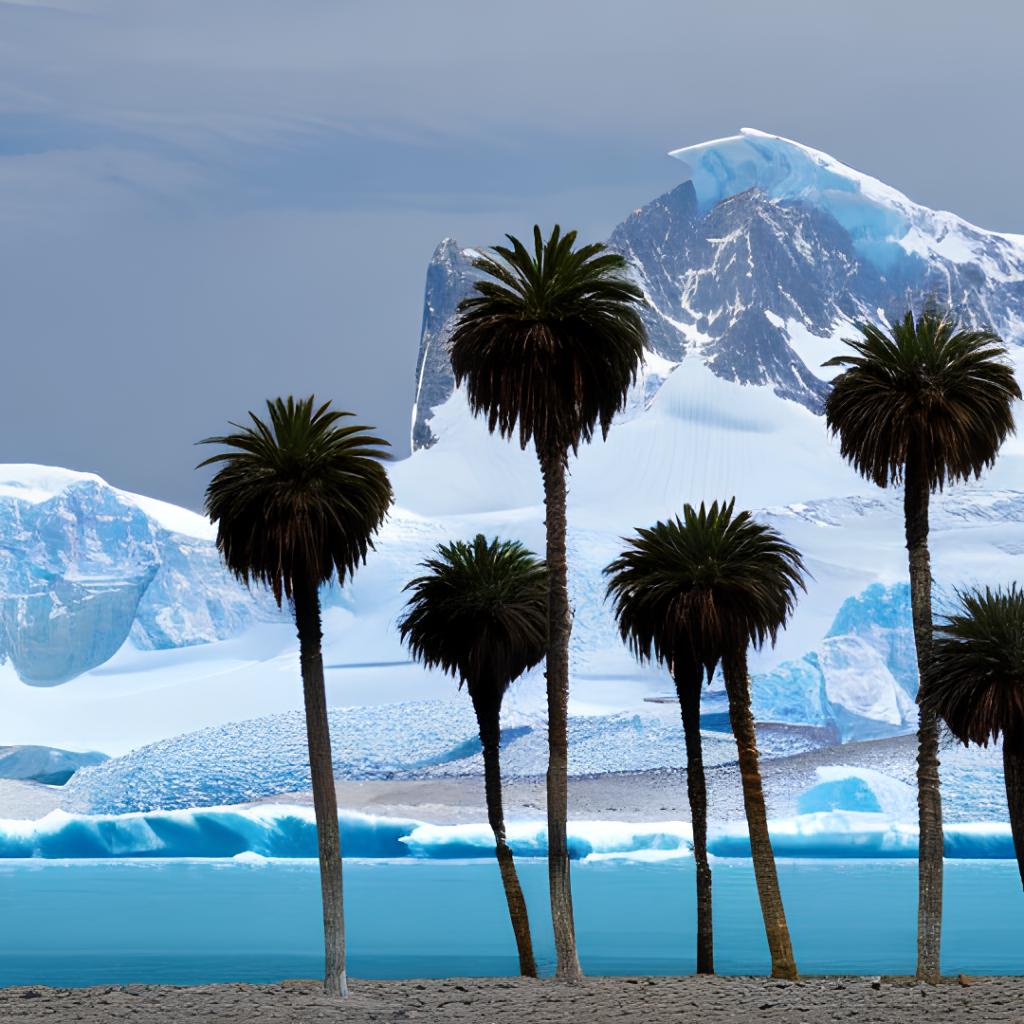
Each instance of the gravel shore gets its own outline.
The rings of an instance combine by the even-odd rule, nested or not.
[[[690,820],[685,769],[667,768],[648,771],[573,777],[568,782],[569,820],[639,822]],[[338,807],[389,817],[410,818],[440,825],[487,821],[482,777],[462,777],[412,780],[337,781]],[[769,817],[789,817],[797,813],[796,797],[817,782],[816,766],[840,764],[875,768],[909,784],[915,781],[916,736],[906,736],[826,748],[784,757],[763,759],[761,769]],[[732,821],[744,818],[741,781],[737,762],[706,766],[710,821]],[[516,778],[503,781],[503,805],[507,821],[543,821],[547,810],[544,778]],[[310,791],[272,796],[259,803],[313,804]]]
[[[634,822],[690,821],[685,768],[663,769],[573,777],[569,781],[569,820]],[[439,825],[487,821],[482,776],[337,782],[338,807],[389,817],[413,819]],[[817,766],[838,765],[874,769],[913,788],[916,784],[916,736],[900,737],[844,744],[791,755],[763,758],[761,768],[768,814],[773,818],[788,818],[798,813],[797,797],[818,782]],[[999,750],[952,748],[941,750],[943,781],[943,819],[949,824],[966,821],[1008,821]],[[31,782],[0,779],[0,819],[37,819],[62,806],[62,788]],[[738,764],[728,762],[706,766],[710,822],[736,821],[744,817]],[[547,795],[541,778],[507,778],[502,789],[507,821],[544,821]],[[255,802],[312,805],[312,793],[308,791],[270,796]]]
[[[811,977],[794,983],[747,977],[687,977],[679,978],[589,978],[575,987],[549,979],[529,980],[515,978],[388,981],[352,981],[348,1000],[329,1000],[321,994],[319,982],[299,980],[264,986],[228,984],[184,988],[137,985],[77,989],[21,988],[0,989],[0,1019],[25,1024],[42,1021],[105,1024],[116,1019],[146,1024],[176,1024],[200,1018],[230,1024],[263,1020],[308,1024],[319,1020],[363,1024],[466,1022],[470,1024],[545,1024],[601,1024],[613,1021],[732,1023],[762,1021],[816,1024],[833,1020],[909,1024],[920,1022],[1020,1022],[1024,1017],[1024,978],[945,979],[940,985],[926,986],[907,978]]]

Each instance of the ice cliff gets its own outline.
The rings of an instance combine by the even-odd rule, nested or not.
[[[22,681],[37,686],[57,686],[109,660],[129,637],[141,649],[160,649],[206,643],[236,635],[258,621],[280,621],[280,613],[266,595],[252,595],[224,570],[212,541],[167,530],[128,497],[96,478],[70,481],[55,494],[40,501],[17,497],[11,481],[20,477],[32,499],[40,497],[27,486],[38,473],[30,466],[17,473],[7,466],[6,494],[0,494],[0,657],[10,660]]]

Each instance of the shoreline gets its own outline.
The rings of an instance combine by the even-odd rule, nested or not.
[[[455,775],[379,780],[336,780],[338,809],[438,825],[480,824],[488,821],[482,775]],[[820,781],[816,768],[835,765],[876,771],[913,790],[916,786],[916,736],[853,742],[784,756],[764,757],[760,766],[769,818],[786,820],[798,814],[797,798]],[[569,821],[604,821],[631,824],[690,820],[685,768],[664,768],[569,777],[568,789]],[[983,794],[970,790],[971,765],[958,766],[959,750],[943,751],[943,823],[1009,822],[1003,787],[989,782]],[[63,809],[62,787],[0,778],[0,820],[38,820],[54,809]],[[709,824],[741,821],[745,817],[737,762],[706,765]],[[540,822],[546,820],[546,791],[543,777],[508,777],[503,783],[503,802],[506,822]],[[312,805],[312,792],[302,791],[271,794],[229,807],[245,808],[272,804]]]
[[[750,1021],[770,1021],[797,1024],[852,1017],[859,1021],[910,1024],[937,1021],[1019,1021],[1024,992],[1024,978],[1017,976],[945,976],[937,985],[926,985],[906,976],[806,975],[791,983],[762,976],[688,976],[586,977],[580,985],[570,985],[551,978],[525,979],[517,977],[384,980],[350,979],[349,999],[327,999],[316,979],[290,979],[269,985],[232,983],[189,987],[139,984],[70,989],[29,986],[0,989],[0,1017],[25,1024],[45,1021],[101,1024],[126,1016],[141,1024],[172,1024],[199,1016],[225,1024],[249,1022],[254,1018],[300,1023],[316,1018],[364,1024],[414,1020],[426,1024],[456,1021],[478,1024],[548,1024],[604,1024],[611,1021],[634,1020],[654,1024],[698,1019],[703,1024],[739,1024]]]

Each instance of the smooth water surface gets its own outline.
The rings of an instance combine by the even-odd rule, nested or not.
[[[82,861],[8,860],[0,864],[0,984],[77,985],[136,982],[194,984],[216,981],[271,981],[322,974],[322,930],[317,863],[309,860],[235,861]],[[494,861],[405,861],[348,861],[344,869],[350,975],[357,977],[413,977],[517,974],[515,946]],[[916,954],[916,861],[799,861],[779,861],[779,874],[798,965],[802,973],[913,973]],[[695,968],[695,903],[693,862],[690,858],[660,863],[621,862],[574,863],[572,873],[578,944],[583,971],[593,974],[686,974]],[[1024,896],[1014,861],[946,861],[943,972],[1024,974]],[[769,962],[750,860],[718,860],[713,864],[716,967],[720,974],[768,973]],[[553,972],[554,950],[547,904],[547,870],[543,860],[519,862],[541,971]]]

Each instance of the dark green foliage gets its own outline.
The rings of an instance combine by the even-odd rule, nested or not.
[[[947,479],[954,482],[978,475],[991,464],[1007,435],[1015,431],[1011,402],[1022,397],[1002,340],[989,330],[963,330],[955,318],[929,309],[915,321],[911,311],[887,333],[871,323],[858,324],[861,338],[845,341],[854,354],[835,357],[822,365],[849,367],[835,379],[825,406],[828,429],[840,435],[841,453],[864,476],[882,487],[901,481],[912,449],[917,448],[930,489],[941,488]]]
[[[535,256],[531,256],[519,240],[508,235],[512,248],[500,246],[482,253],[472,264],[492,278],[473,285],[478,294],[459,303],[459,323],[450,341],[451,362],[457,386],[465,380],[472,412],[488,414],[489,429],[511,438],[518,422],[520,444],[524,447],[533,437],[539,451],[550,449],[564,453],[591,439],[598,423],[605,436],[617,411],[621,410],[646,346],[646,332],[636,306],[644,302],[641,289],[628,278],[626,261],[600,243],[573,249],[575,230],[562,237],[557,224],[546,244],[534,226]]]
[[[268,402],[269,426],[250,411],[253,426],[237,425],[239,432],[198,442],[224,445],[235,450],[208,458],[200,466],[223,462],[206,491],[205,511],[218,525],[217,544],[229,569],[248,585],[252,579],[270,587],[280,605],[283,594],[292,597],[293,583],[302,578],[326,583],[336,571],[340,584],[366,557],[372,534],[382,525],[393,496],[387,474],[379,460],[391,458],[382,448],[389,443],[366,433],[364,426],[336,426],[338,421],[352,413],[329,410],[330,401],[313,411],[313,397],[296,402],[290,397]]]
[[[971,742],[986,746],[1003,734],[1005,746],[1024,756],[1024,592],[1014,584],[1008,590],[974,589],[959,595],[964,613],[950,616],[934,632],[931,673],[923,702],[945,722],[955,737],[966,745]]]
[[[750,641],[759,646],[767,639],[774,640],[794,608],[797,587],[805,589],[802,556],[771,527],[756,522],[746,510],[733,517],[735,498],[726,505],[714,502],[709,510],[684,505],[683,518],[660,522],[650,529],[638,529],[636,537],[626,539],[627,549],[603,571],[610,577],[606,594],[615,600],[615,613],[623,640],[638,657],[674,664],[679,660],[703,666],[710,676],[727,649],[745,648]]]
[[[480,534],[470,543],[460,541],[438,546],[437,556],[422,563],[426,573],[411,581],[404,589],[412,592],[404,617],[399,624],[401,637],[414,657],[429,667],[438,667],[465,683],[475,704],[482,699],[500,701],[511,682],[544,659],[547,648],[547,577],[544,564],[516,541],[490,541]]]

